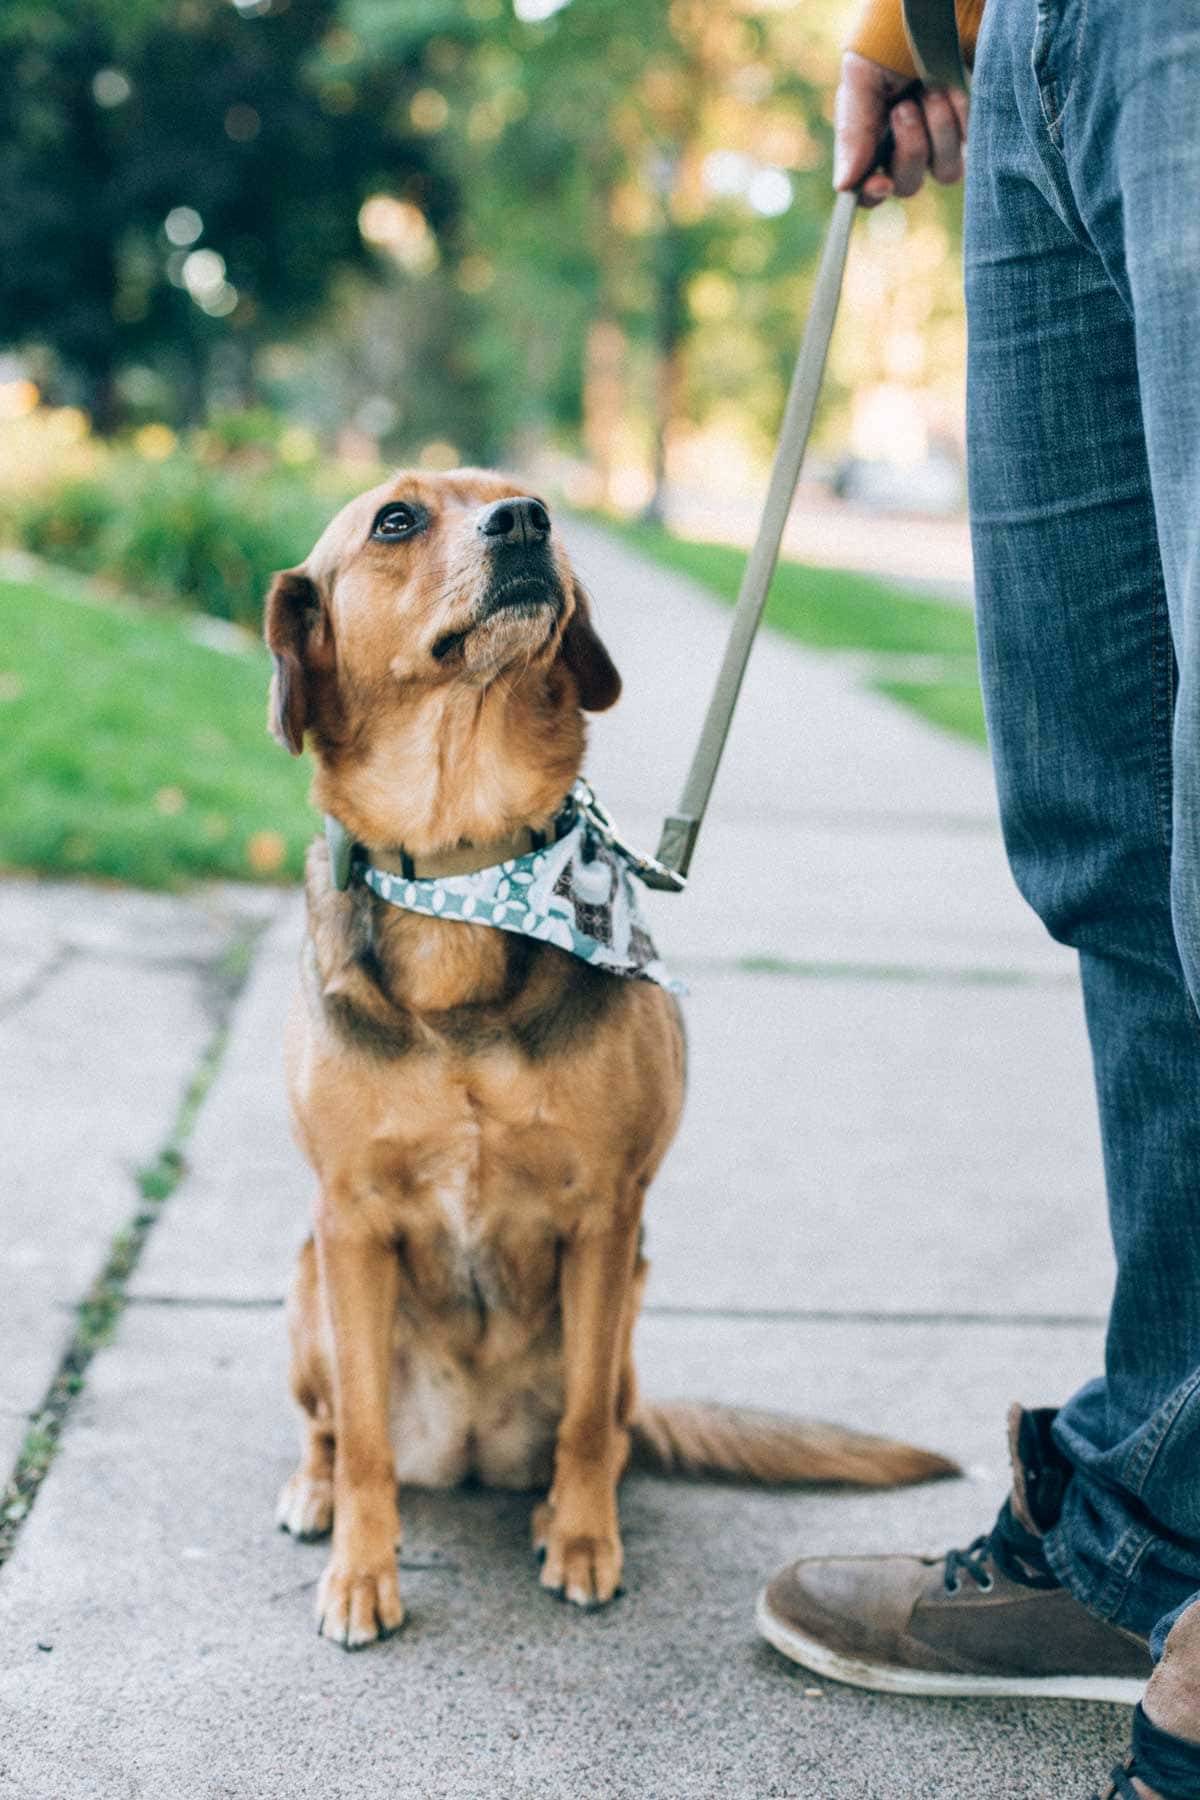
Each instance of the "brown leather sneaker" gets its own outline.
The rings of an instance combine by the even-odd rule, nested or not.
[[[828,1678],[871,1689],[922,1695],[1051,1697],[1136,1703],[1152,1670],[1147,1644],[1135,1635],[1095,1618],[1059,1584],[1045,1562],[1040,1539],[1057,1516],[1069,1471],[1049,1437],[1050,1413],[1029,1413],[1017,1407],[1009,1414],[1014,1488],[990,1535],[940,1557],[898,1556],[802,1559],[779,1572],[759,1597],[756,1622],[766,1640],[792,1660]]]

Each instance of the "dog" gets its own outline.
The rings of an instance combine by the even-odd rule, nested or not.
[[[294,1132],[319,1182],[312,1232],[300,1255],[288,1308],[292,1389],[302,1415],[302,1459],[280,1495],[278,1523],[302,1540],[333,1533],[316,1605],[322,1634],[354,1649],[400,1628],[398,1483],[445,1487],[470,1477],[504,1488],[549,1490],[531,1519],[543,1587],[585,1608],[612,1601],[623,1578],[616,1488],[630,1458],[659,1471],[882,1486],[956,1473],[946,1459],[891,1440],[739,1409],[640,1400],[630,1345],[647,1269],[641,1246],[642,1202],[678,1126],[684,1091],[684,1039],[677,1000],[661,982],[613,972],[540,937],[393,906],[361,878],[345,880],[327,841],[316,840],[306,860],[307,936],[285,1047]],[[389,885],[499,864],[551,839],[585,754],[585,714],[613,706],[622,684],[546,506],[500,474],[403,472],[345,506],[301,566],[275,576],[265,607],[265,638],[274,658],[269,727],[292,754],[311,748],[314,803]]]

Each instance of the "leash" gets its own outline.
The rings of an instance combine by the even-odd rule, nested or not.
[[[858,190],[838,193],[827,230],[801,347],[788,393],[778,444],[756,537],[742,577],[724,655],[677,809],[665,819],[656,857],[643,857],[639,874],[646,886],[678,893],[684,887],[717,774],[750,655],[778,561],[781,542],[807,448],[840,299],[851,234],[858,205]],[[968,80],[962,60],[953,0],[903,0],[904,21],[921,78],[897,95],[893,105],[930,85],[968,87]],[[890,164],[895,146],[889,127],[867,174]]]
[[[779,555],[781,541],[807,447],[837,313],[858,199],[858,190],[837,194],[824,242],[810,309],[786,404],[768,490],[755,540],[742,578],[724,654],[678,808],[665,819],[656,857],[636,852],[618,833],[615,822],[586,783],[578,781],[569,800],[599,842],[616,854],[648,888],[680,893],[684,888]],[[896,95],[892,105],[919,93],[924,85],[970,87],[962,59],[953,0],[901,0],[905,26],[920,77]],[[326,814],[325,827],[333,886],[342,891],[349,885],[356,846],[340,821]],[[890,127],[884,134],[867,175],[890,164],[895,146]],[[485,847],[493,862],[514,852],[516,844]],[[460,873],[484,872],[484,868],[467,855]],[[419,874],[412,864],[400,873],[410,881]]]

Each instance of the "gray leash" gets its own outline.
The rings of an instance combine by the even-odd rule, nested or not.
[[[839,302],[849,242],[858,203],[856,192],[838,193],[825,240],[803,341],[787,398],[779,442],[757,534],[743,574],[728,639],[701,733],[676,811],[665,820],[656,856],[670,879],[651,880],[649,884],[679,891],[686,877],[712,791],[749,658],[778,560],[780,546],[806,451]]]
[[[782,538],[808,444],[840,298],[851,233],[858,204],[857,192],[838,193],[822,251],[804,336],[787,398],[773,469],[756,537],[743,573],[726,648],[677,810],[665,819],[656,857],[638,858],[640,878],[650,887],[677,892],[684,887],[776,566]],[[904,0],[905,23],[922,78],[931,85],[967,86],[952,0]],[[888,166],[894,146],[888,131],[872,167]]]

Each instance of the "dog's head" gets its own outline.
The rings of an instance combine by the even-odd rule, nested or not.
[[[591,623],[588,604],[545,506],[499,474],[461,469],[445,475],[402,473],[349,503],[334,519],[302,565],[276,576],[266,601],[265,636],[275,662],[270,705],[270,729],[293,754],[299,754],[308,731],[318,766],[317,800],[370,841],[380,842],[382,789],[389,786],[404,818],[391,809],[386,830],[420,847],[418,840],[445,842],[508,828],[546,783],[564,793],[583,753],[580,709],[603,711],[620,693],[620,677]],[[474,809],[460,789],[474,782]]]

